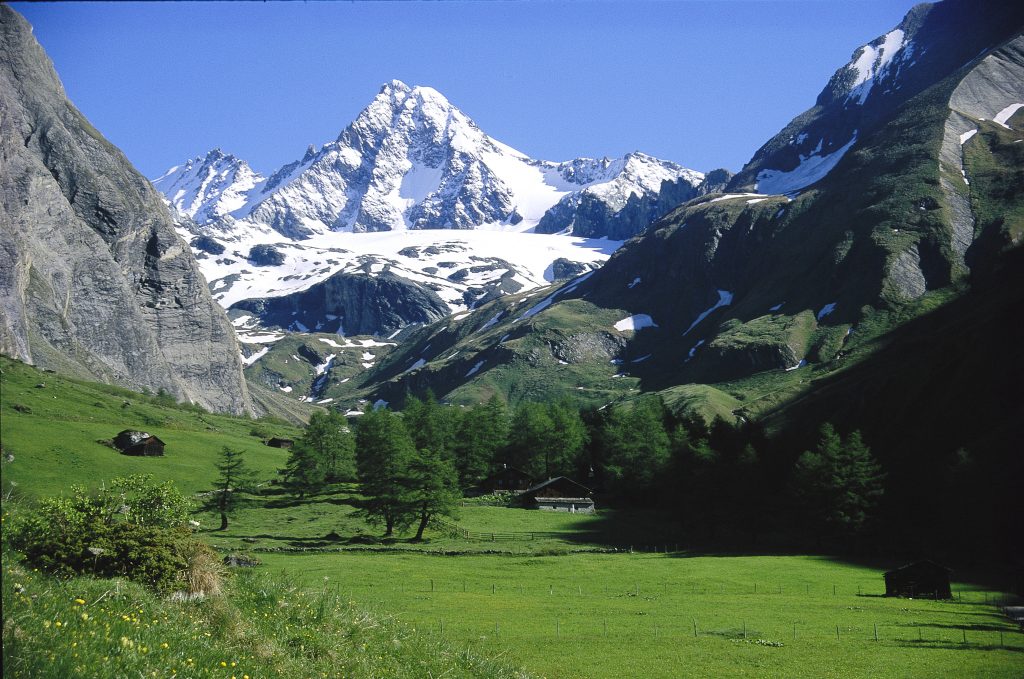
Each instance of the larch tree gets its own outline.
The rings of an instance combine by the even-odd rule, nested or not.
[[[238,506],[239,498],[238,493],[250,489],[253,481],[253,475],[245,463],[243,451],[224,446],[219,454],[215,465],[218,471],[218,475],[213,488],[204,505],[204,509],[220,513],[221,523],[219,530],[227,530],[229,523],[228,518]]]

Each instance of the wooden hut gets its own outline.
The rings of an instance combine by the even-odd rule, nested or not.
[[[920,560],[885,573],[884,577],[886,585],[886,596],[901,596],[917,598],[951,599],[950,575],[951,569],[930,560]]]
[[[274,437],[268,440],[266,446],[284,449],[289,449],[293,446],[294,442],[292,439]]]
[[[573,513],[593,513],[595,509],[592,490],[564,476],[559,476],[537,484],[524,491],[520,497],[520,501],[524,506],[551,511],[563,511]]]
[[[146,432],[130,430],[124,430],[117,435],[113,441],[114,447],[124,454],[136,456],[164,456],[165,443],[157,437]]]
[[[517,468],[502,464],[500,469],[486,478],[479,484],[479,488],[482,493],[490,493],[506,491],[522,492],[529,488],[533,482],[529,474]]]

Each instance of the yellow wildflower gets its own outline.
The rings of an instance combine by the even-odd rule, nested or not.
[[[84,599],[78,598],[77,597],[74,601],[75,603],[79,605],[83,605],[86,603]]]

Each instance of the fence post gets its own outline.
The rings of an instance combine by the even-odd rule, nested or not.
[[[560,625],[558,620],[556,618],[556,638],[560,638]]]
[[[694,632],[694,637],[697,638],[698,636],[698,631],[697,624],[695,619],[696,618],[692,619]]]
[[[836,627],[836,633],[837,641],[840,641],[840,632],[838,624]]]
[[[430,579],[430,591],[433,592],[434,592],[434,580],[432,579]]]
[[[963,639],[963,643],[966,644],[967,643],[966,632],[966,628],[962,628]]]
[[[878,641],[877,623],[875,623],[874,626],[874,641]]]
[[[797,626],[795,622],[793,625],[793,636],[794,642],[797,638]]]
[[[745,619],[742,623],[743,637],[745,640],[747,637],[746,632]]]

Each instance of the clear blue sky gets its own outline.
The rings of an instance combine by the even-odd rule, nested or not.
[[[892,29],[915,2],[907,0],[536,1],[493,2],[69,3],[12,5],[34,25],[36,36],[52,58],[73,103],[150,178],[217,145],[245,159],[264,174],[302,155],[307,145],[329,142],[369,103],[382,83],[394,78],[438,89],[494,138],[537,158],[564,160],[579,156],[618,156],[637,149],[703,171],[723,166],[735,171],[786,122],[810,106],[835,69],[845,63],[857,47]]]

